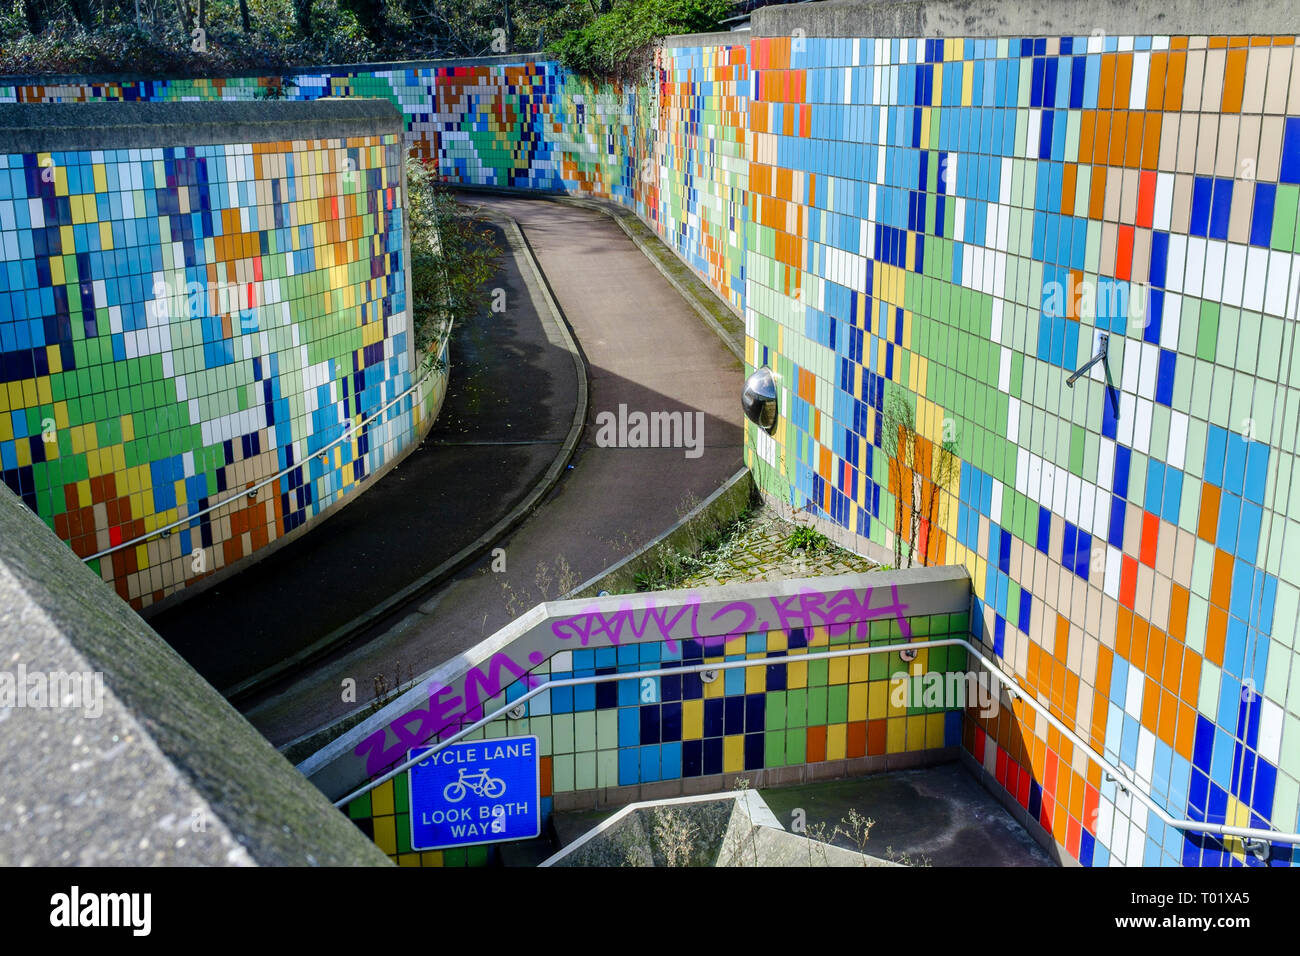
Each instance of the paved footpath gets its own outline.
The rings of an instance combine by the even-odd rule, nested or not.
[[[441,413],[421,446],[346,506],[294,541],[225,581],[151,618],[149,623],[211,683],[224,690],[272,666],[366,612],[468,546],[526,496],[557,455],[575,414],[578,370],[529,267],[511,254],[505,230],[493,227],[499,247],[506,251],[491,285],[506,290],[507,314],[458,323],[452,332],[450,385]],[[528,389],[519,387],[526,368]]]
[[[246,716],[279,747],[354,710],[358,704],[341,701],[344,679],[355,679],[360,705],[372,698],[377,678],[389,687],[412,679],[469,648],[541,600],[552,599],[640,547],[717,488],[743,464],[740,395],[743,383],[742,365],[612,220],[596,211],[553,202],[475,195],[466,197],[517,219],[584,353],[591,385],[587,425],[571,467],[539,507],[503,542],[505,571],[493,571],[491,553],[410,608],[399,622],[328,657],[296,677],[269,688],[240,704]],[[617,414],[620,403],[629,411],[703,412],[703,454],[692,459],[680,448],[597,447],[596,417],[605,410]],[[466,471],[454,484],[460,505],[468,511],[488,504],[492,493],[483,476]],[[526,400],[532,391],[530,368],[522,363],[513,376],[513,385]],[[540,403],[536,415],[548,414]]]

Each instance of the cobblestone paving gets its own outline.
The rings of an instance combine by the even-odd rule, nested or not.
[[[808,554],[803,551],[789,552],[789,541],[798,525],[780,517],[770,509],[762,508],[752,512],[738,533],[714,552],[718,556],[707,569],[687,577],[676,588],[701,587],[748,581],[768,581],[879,570],[882,565],[833,545],[818,553]]]

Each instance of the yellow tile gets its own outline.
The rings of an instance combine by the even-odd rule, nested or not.
[[[125,441],[131,441],[135,439],[134,431],[133,416],[128,414],[120,417],[120,422],[123,439]]]
[[[889,681],[874,681],[865,686],[868,688],[868,695],[867,718],[872,719],[881,719],[889,716]]]
[[[724,772],[738,772],[744,770],[744,752],[743,748],[744,740],[743,735],[724,736],[724,762],[723,766]]]
[[[833,658],[828,661],[828,684],[833,685],[848,683],[849,678],[849,658]]]
[[[766,650],[770,652],[786,651],[788,648],[788,635],[783,631],[777,630],[767,631],[766,642]]]
[[[848,710],[847,715],[849,721],[858,721],[867,719],[868,713],[868,685],[865,683],[849,684],[848,697]]]
[[[703,726],[703,700],[699,699],[685,700],[682,707],[683,723],[683,739],[702,739]]]
[[[945,712],[925,715],[926,729],[926,748],[943,748],[945,739]]]
[[[108,192],[105,167],[101,164],[93,164],[93,174],[96,193]]]
[[[917,750],[924,748],[926,737],[926,715],[914,715],[906,718],[906,736],[908,749]]]
[[[444,864],[444,855],[442,851],[429,851],[421,854],[423,866],[428,867],[442,867]]]
[[[422,865],[419,853],[408,853],[398,855],[398,865],[402,867],[414,867],[418,868]]]
[[[106,250],[111,250],[114,248],[113,241],[111,223],[107,222],[100,222],[99,226],[100,240],[102,248]]]
[[[868,680],[869,674],[869,655],[857,655],[857,656],[845,659],[849,661],[849,678],[850,682],[864,682]]]
[[[12,427],[12,416],[7,411],[3,414],[0,414],[0,441],[8,441],[14,438]]]
[[[906,718],[892,718],[886,721],[887,730],[886,753],[900,753],[906,751]]]
[[[394,786],[392,780],[390,780],[372,790],[372,814],[377,817],[394,813]]]
[[[750,667],[745,669],[745,694],[760,693],[766,692],[766,667]]]
[[[847,724],[828,724],[827,731],[827,759],[833,760],[846,758]]]
[[[396,853],[397,846],[394,816],[375,817],[373,821],[375,842],[384,853],[391,855]]]
[[[805,688],[807,685],[807,663],[792,663],[787,666],[787,689],[794,689]]]
[[[718,678],[712,682],[703,684],[704,699],[715,699],[724,697],[725,672],[718,672]]]
[[[15,442],[15,449],[18,467],[24,467],[32,465],[31,456],[31,448],[30,443],[26,438]]]

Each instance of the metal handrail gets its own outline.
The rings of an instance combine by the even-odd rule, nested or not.
[[[316,451],[306,458],[257,483],[239,491],[218,502],[138,537],[83,558],[83,562],[89,562],[127,548],[135,546],[157,536],[166,536],[174,529],[221,508],[241,498],[246,498],[261,488],[278,480],[309,463],[312,458],[323,456],[336,446],[351,439],[355,432],[363,428],[422,387],[426,381],[439,370],[437,360],[421,377],[418,381],[358,425],[347,421],[342,435]],[[449,343],[451,326],[437,354],[440,360]]]
[[[1122,770],[1111,763],[1050,713],[1049,709],[1023,690],[1013,676],[1006,673],[984,654],[983,649],[960,637],[912,641],[905,643],[802,654],[790,654],[740,661],[726,661],[670,668],[660,668],[546,681],[444,740],[435,743],[417,757],[409,759],[332,804],[340,809],[398,775],[543,692],[551,689],[641,678],[803,662],[882,653],[913,651],[929,647],[960,646],[968,650],[982,666],[1005,686],[1012,702],[1021,699],[1116,781],[1121,790],[1131,794],[1166,825],[1180,830],[1255,841],[1300,844],[1300,834],[1174,818],[1161,807]]]

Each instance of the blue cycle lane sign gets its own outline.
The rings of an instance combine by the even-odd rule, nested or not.
[[[408,769],[411,810],[411,845],[413,850],[431,850],[535,838],[541,835],[540,760],[536,735],[462,742],[450,745]],[[408,755],[412,760],[431,749],[426,747],[412,749]]]

